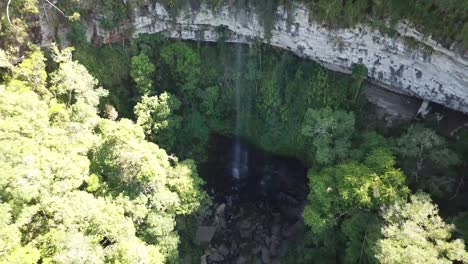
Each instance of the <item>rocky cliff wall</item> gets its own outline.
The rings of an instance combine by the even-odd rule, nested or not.
[[[171,16],[161,4],[156,3],[139,7],[135,12],[135,16],[131,23],[135,38],[141,33],[165,33],[167,37],[201,41],[217,41],[221,31],[228,42],[250,43],[254,41],[261,41],[292,52],[301,57],[311,59],[318,62],[331,70],[349,73],[354,64],[364,64],[368,69],[368,79],[372,82],[391,90],[441,104],[452,109],[468,113],[468,58],[440,46],[429,38],[423,38],[422,34],[402,23],[397,28],[401,36],[408,36],[418,40],[420,45],[409,47],[402,37],[388,37],[366,26],[358,26],[354,28],[335,30],[311,21],[307,9],[300,5],[295,8],[294,14],[289,14],[281,7],[277,9],[277,17],[269,39],[265,38],[265,32],[254,10],[233,10],[226,6],[215,12],[203,5],[196,9],[182,12],[176,17]],[[99,43],[108,43],[122,38],[118,32],[111,32],[100,29],[98,20],[94,20],[88,24],[88,37]],[[48,30],[43,28],[43,44],[52,38],[47,35]]]

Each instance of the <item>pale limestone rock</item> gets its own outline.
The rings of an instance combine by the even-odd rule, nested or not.
[[[137,11],[133,21],[134,37],[141,33],[155,33],[164,32],[168,37],[204,41],[217,41],[219,29],[223,27],[232,33],[227,38],[228,42],[250,43],[255,39],[292,52],[301,57],[313,60],[332,70],[349,73],[354,64],[362,63],[369,69],[368,79],[376,84],[400,93],[418,97],[424,100],[438,103],[452,109],[468,113],[468,60],[454,52],[442,47],[430,38],[426,38],[419,32],[405,23],[400,23],[397,29],[401,35],[412,37],[431,47],[432,53],[422,48],[412,49],[406,45],[402,38],[391,38],[360,24],[354,28],[333,30],[314,22],[310,22],[308,10],[303,6],[298,4],[288,24],[287,14],[281,6],[277,11],[278,18],[269,40],[264,38],[264,30],[253,9],[236,11],[225,6],[215,13],[203,5],[197,10],[185,10],[177,18],[173,18],[161,4],[157,3]],[[101,43],[115,41],[116,32],[108,32],[101,29],[97,21],[88,26],[89,30],[94,29],[93,34],[87,31],[87,35],[100,38]],[[46,26],[42,31],[47,34],[51,32]],[[47,36],[43,36],[43,43],[47,44]]]

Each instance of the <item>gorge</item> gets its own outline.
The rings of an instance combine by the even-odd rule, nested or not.
[[[366,263],[370,264],[417,263],[468,263],[468,184],[468,2],[464,0],[159,0],[11,0],[0,5],[0,264],[21,263],[93,264],[110,263],[133,264],[253,264]]]

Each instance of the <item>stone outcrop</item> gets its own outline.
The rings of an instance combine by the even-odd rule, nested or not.
[[[311,21],[307,9],[299,5],[294,9],[294,14],[289,14],[279,6],[277,10],[277,18],[272,30],[270,38],[265,38],[265,31],[260,20],[253,10],[233,10],[226,6],[215,12],[203,5],[191,10],[182,11],[177,17],[171,16],[163,5],[156,3],[139,7],[135,12],[135,16],[131,23],[134,30],[134,37],[141,33],[163,33],[172,38],[202,41],[217,41],[221,34],[229,42],[250,43],[254,41],[261,41],[292,52],[301,57],[313,60],[332,70],[350,73],[354,64],[364,64],[368,69],[368,81],[391,90],[441,104],[452,109],[468,113],[468,58],[442,47],[429,38],[424,38],[421,33],[402,23],[397,28],[401,37],[390,37],[368,27],[361,25],[351,29],[331,29],[326,26]],[[91,21],[88,27],[88,37],[99,43],[113,42],[122,38],[119,33],[102,30],[97,21]],[[410,45],[403,36],[418,40],[416,45]],[[45,30],[44,42],[48,39],[47,30]]]

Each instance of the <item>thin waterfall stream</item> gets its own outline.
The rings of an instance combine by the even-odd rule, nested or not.
[[[233,70],[233,87],[235,118],[235,132],[232,138],[218,135],[212,135],[209,147],[209,156],[207,161],[200,166],[200,171],[207,183],[208,192],[212,195],[215,205],[215,219],[217,231],[210,244],[211,252],[207,257],[207,263],[237,263],[240,259],[249,260],[260,258],[266,263],[280,257],[297,236],[300,236],[303,225],[301,214],[307,196],[306,167],[297,160],[268,153],[254,146],[244,139],[248,133],[249,104],[248,91],[244,90],[243,84],[246,64],[243,45],[237,45]]]
[[[241,102],[242,92],[242,65],[243,60],[242,57],[242,53],[243,45],[237,45],[236,50],[236,56],[235,71],[236,75],[234,89],[235,87],[235,110],[236,114],[235,123],[235,140],[233,150],[234,152],[232,170],[232,175],[235,179],[240,180],[240,178],[248,173],[248,152],[242,149],[242,145],[240,141],[240,137],[243,129],[244,128],[241,116],[244,109]]]

